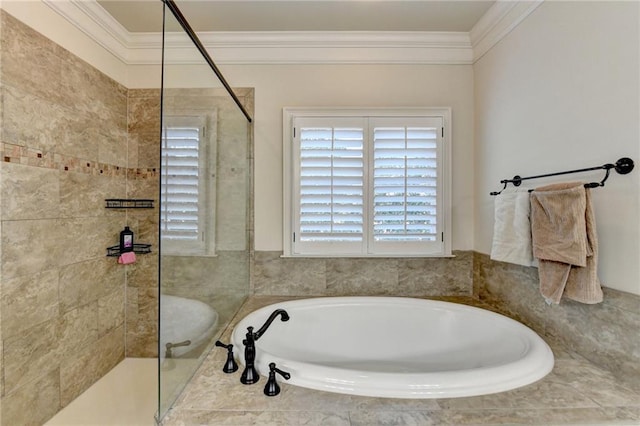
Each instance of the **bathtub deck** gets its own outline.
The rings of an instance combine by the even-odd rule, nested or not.
[[[233,374],[224,374],[221,370],[227,354],[223,351],[212,351],[163,422],[164,426],[185,425],[307,425],[358,426],[393,425],[490,425],[511,424],[548,425],[636,425],[640,424],[640,394],[619,384],[612,375],[554,342],[548,342],[553,349],[556,360],[554,370],[543,379],[533,384],[514,390],[491,395],[450,399],[409,400],[353,396],[312,390],[288,385],[279,379],[282,390],[280,395],[270,398],[263,395],[264,377],[256,384],[248,386],[239,383],[240,371]],[[228,341],[231,329],[238,319],[257,308],[293,298],[253,296],[247,301],[220,340]],[[447,300],[478,305],[472,298],[454,298]]]

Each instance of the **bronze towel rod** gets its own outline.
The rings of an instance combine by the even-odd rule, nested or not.
[[[593,182],[585,184],[585,187],[589,188],[593,188],[605,185],[605,181],[608,179],[611,169],[615,169],[616,172],[620,174],[628,174],[634,169],[634,163],[632,159],[626,157],[622,157],[614,164],[609,163],[599,166],[574,170],[539,175],[527,177],[521,177],[517,175],[510,179],[501,180],[500,182],[505,186],[499,191],[489,193],[493,196],[500,194],[507,186],[510,183],[517,187],[525,180],[547,177],[567,174],[583,172],[603,169],[606,170],[604,178],[599,182]]]

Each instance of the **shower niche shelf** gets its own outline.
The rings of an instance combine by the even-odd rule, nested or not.
[[[152,199],[106,199],[105,201],[106,203],[105,208],[119,209],[138,208],[147,208],[149,209],[155,207],[153,206],[154,200]]]
[[[141,244],[135,243],[133,246],[133,252],[137,254],[144,254],[151,253],[151,244]],[[115,245],[107,248],[107,257],[116,257],[120,256],[123,252],[121,252],[119,245]]]

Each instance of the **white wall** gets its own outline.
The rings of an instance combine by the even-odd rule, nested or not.
[[[288,106],[437,106],[452,107],[452,157],[453,177],[452,200],[452,249],[457,250],[470,250],[473,246],[473,88],[472,67],[468,65],[221,65],[220,69],[232,87],[255,87],[254,137],[255,141],[255,250],[278,251],[283,250],[282,149],[282,108]],[[172,86],[194,87],[216,85],[210,70],[203,66],[172,66],[167,74]],[[129,87],[143,87],[151,69],[145,65],[131,68],[129,75]]]
[[[600,246],[600,278],[605,286],[640,295],[640,45],[640,2],[562,2],[546,1],[474,65],[475,111],[475,250],[489,254],[493,228],[493,201],[488,192],[502,188],[498,181],[517,175],[526,176],[613,163],[620,157],[630,157],[636,161],[636,169],[629,175],[612,174],[604,187],[592,191]],[[603,172],[560,176],[553,181],[599,179]],[[530,181],[534,187],[552,180]]]
[[[283,218],[282,197],[282,108],[288,106],[452,106],[453,187],[452,191],[453,209],[452,220],[453,224],[452,249],[468,250],[472,248],[473,207],[472,202],[473,152],[472,73],[471,66],[343,65],[284,65],[250,66],[221,66],[223,73],[228,76],[231,86],[255,87],[255,250],[283,250],[282,223]]]

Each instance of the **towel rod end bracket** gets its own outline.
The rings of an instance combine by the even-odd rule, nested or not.
[[[622,174],[627,174],[631,172],[634,168],[634,163],[632,159],[625,157],[623,157],[618,160],[615,165],[615,169],[617,173]]]
[[[517,175],[515,175],[512,180],[511,183],[515,186],[517,187],[521,185],[522,181],[522,180],[521,176]]]

